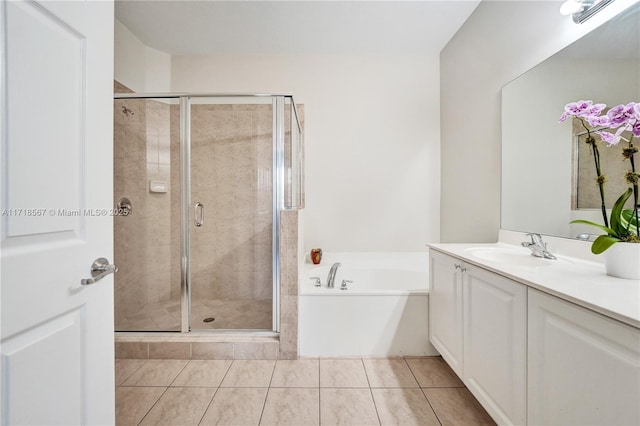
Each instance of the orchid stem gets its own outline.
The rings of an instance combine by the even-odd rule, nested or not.
[[[601,173],[599,151],[595,139],[591,136],[591,132],[582,119],[579,120],[587,132],[587,143],[591,146],[593,153],[597,177],[597,182],[599,187],[599,191],[601,200],[601,210],[603,218],[604,224],[607,228],[609,226],[606,209],[604,194],[604,184]]]
[[[636,225],[636,236],[640,237],[640,226],[638,206],[638,187],[637,176],[633,184],[633,193],[634,197],[633,208],[633,213],[635,217]],[[633,144],[632,142],[633,138],[633,134],[629,140],[629,148],[631,153],[629,157],[631,165],[631,172],[635,175],[635,164],[634,159],[635,153],[633,153]]]

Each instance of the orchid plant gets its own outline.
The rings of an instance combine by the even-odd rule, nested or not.
[[[575,220],[571,222],[585,224],[597,227],[607,233],[597,237],[592,246],[592,252],[599,255],[617,242],[631,242],[640,243],[640,224],[638,208],[639,193],[638,188],[638,183],[640,175],[636,170],[634,158],[639,149],[633,143],[634,137],[640,138],[640,103],[632,102],[626,105],[619,105],[611,108],[605,113],[606,105],[581,100],[567,104],[558,122],[562,122],[571,117],[575,117],[587,131],[586,143],[589,144],[594,159],[597,177],[596,181],[599,188],[604,226],[590,221],[582,220]],[[609,222],[607,215],[604,197],[604,186],[606,178],[601,169],[597,141],[592,133],[596,133],[608,147],[622,145],[622,157],[630,162],[630,169],[625,174],[625,180],[630,186],[618,199],[613,205]],[[633,209],[624,209],[624,205],[633,194]],[[625,132],[630,132],[629,136],[625,138]]]

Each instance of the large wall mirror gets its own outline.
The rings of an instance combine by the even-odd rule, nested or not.
[[[566,103],[583,99],[592,100],[612,106],[640,101],[640,3],[635,5],[503,87],[502,94],[502,178],[501,229],[575,238],[582,232],[593,233],[595,228],[569,224],[571,220],[579,218],[602,223],[602,216],[599,206],[599,197],[591,152],[580,146],[584,139],[571,119],[559,125],[558,120]],[[624,172],[629,169],[629,163],[623,160],[621,147],[609,147],[600,141],[599,147],[607,161],[602,165],[609,181],[604,185],[609,210],[620,189],[628,187],[624,182]]]

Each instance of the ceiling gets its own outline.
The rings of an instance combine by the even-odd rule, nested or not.
[[[115,0],[115,17],[128,28],[146,45],[173,55],[190,54],[301,54],[438,53],[447,43],[477,6],[481,0],[403,1],[194,1],[187,0],[167,1]]]

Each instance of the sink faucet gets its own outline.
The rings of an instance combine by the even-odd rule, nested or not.
[[[557,259],[554,255],[547,251],[547,247],[545,241],[544,243],[540,234],[532,233],[526,234],[531,238],[531,242],[526,241],[521,243],[521,245],[528,248],[531,250],[533,256],[543,258],[554,260]]]
[[[332,288],[334,287],[334,283],[337,270],[341,265],[341,263],[334,263],[331,268],[328,275],[327,282],[327,286],[328,288]]]
[[[576,238],[577,240],[586,241],[593,241],[598,236],[593,234],[587,233],[580,233]]]

